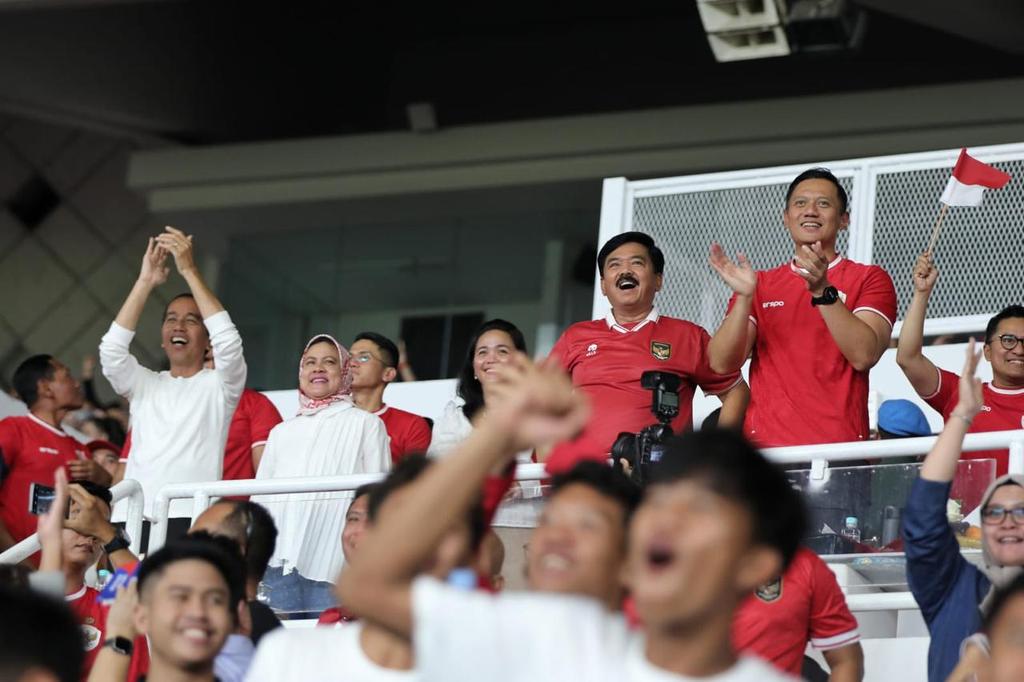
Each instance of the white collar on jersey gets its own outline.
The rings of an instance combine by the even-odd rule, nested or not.
[[[59,428],[56,428],[41,419],[34,414],[29,412],[27,416],[34,422],[52,432],[55,434],[66,437],[71,437],[66,432]]]
[[[828,269],[830,270],[839,264],[843,259],[842,255],[837,254],[836,258],[828,264]],[[796,266],[792,260],[790,262],[790,270],[795,273],[802,269]]]
[[[660,315],[656,306],[653,306],[647,317],[631,329],[624,327],[617,322],[611,310],[606,315],[605,320],[609,328],[620,333],[636,332],[649,323],[658,321]]]
[[[999,394],[1006,395],[1017,395],[1024,394],[1024,388],[1016,389],[1006,389],[997,387],[991,382],[985,385],[992,391]]]

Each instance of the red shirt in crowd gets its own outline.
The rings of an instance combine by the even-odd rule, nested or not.
[[[230,423],[225,450],[222,476],[224,480],[238,480],[255,478],[252,456],[253,448],[265,444],[272,428],[283,420],[272,402],[260,392],[245,388]]]
[[[863,440],[869,436],[867,403],[869,372],[855,370],[842,354],[817,307],[813,306],[806,283],[791,263],[771,270],[757,272],[757,286],[749,317],[758,330],[749,371],[751,398],[746,415],[745,434],[760,446],[780,446]],[[867,311],[880,316],[892,325],[896,318],[896,294],[891,278],[881,267],[853,262],[838,256],[829,266],[828,281],[839,290],[840,301],[832,305],[844,305],[854,313]],[[731,310],[735,295],[728,305]]]
[[[386,405],[374,413],[383,421],[390,440],[391,455],[393,464],[397,464],[399,460],[407,454],[418,453],[425,453],[431,442],[431,428],[424,417]]]
[[[1024,389],[1001,389],[986,382],[983,386],[983,405],[980,412],[975,416],[968,430],[969,433],[1024,429]],[[959,375],[938,368],[939,382],[936,390],[931,396],[921,396],[930,406],[941,414],[944,420],[948,420],[959,399]],[[997,477],[1006,474],[1008,466],[1008,449],[983,451],[963,452],[960,459],[996,459]]]
[[[109,608],[97,601],[98,591],[84,585],[79,591],[65,597],[68,605],[78,621],[82,630],[85,655],[81,679],[86,681],[105,639],[107,615]],[[134,640],[132,658],[127,679],[134,680],[147,671],[149,659],[148,644],[145,636],[139,636]]]
[[[31,483],[54,487],[54,471],[73,460],[90,458],[83,445],[63,431],[51,426],[31,413],[26,416],[13,416],[0,420],[0,449],[2,456],[0,463],[0,519],[16,542],[36,533],[38,518],[29,512]]]
[[[785,572],[777,581],[761,587],[745,600],[735,615],[732,630],[733,644],[737,651],[750,653],[771,663],[782,670],[800,677],[803,658],[808,641],[819,651],[833,650],[860,641],[857,621],[848,609],[844,596],[831,569],[814,552],[801,547]]]
[[[690,322],[660,315],[655,307],[646,319],[628,329],[618,324],[610,312],[605,319],[577,323],[569,327],[558,340],[550,354],[572,375],[572,382],[584,391],[591,401],[591,417],[580,437],[555,447],[547,461],[547,470],[553,473],[568,470],[580,459],[605,459],[620,432],[636,432],[657,421],[651,411],[652,392],[641,387],[641,374],[651,369],[681,374],[683,380],[679,394],[679,414],[671,425],[676,434],[692,426],[692,399],[697,385],[712,396],[726,392],[741,380],[739,372],[721,376],[710,369],[707,351],[710,337],[704,329]]]

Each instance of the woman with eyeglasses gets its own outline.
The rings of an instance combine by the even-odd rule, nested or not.
[[[383,423],[378,417],[354,406],[351,396],[351,372],[349,353],[332,336],[321,334],[310,339],[301,354],[299,366],[299,409],[297,415],[276,426],[270,433],[257,474],[257,479],[327,476],[385,472],[390,469],[391,461],[388,436]],[[263,581],[269,593],[270,605],[276,610],[318,613],[335,603],[332,582],[339,573],[343,562],[340,538],[351,493],[298,493],[281,495],[254,495],[251,500],[263,505],[273,517],[280,534]]]
[[[963,557],[954,532],[947,519],[947,503],[963,445],[963,439],[984,406],[985,395],[982,383],[974,376],[981,353],[975,351],[975,342],[971,338],[963,371],[958,382],[957,400],[935,445],[925,459],[918,478],[913,484],[903,516],[903,529],[909,586],[920,608],[931,635],[928,658],[928,679],[933,682],[947,679],[959,660],[961,647],[965,640],[978,631],[995,591],[1011,582],[1014,577],[1024,572],[1024,474],[1009,474],[998,477],[983,495],[981,506],[982,563],[978,567]]]
[[[983,349],[985,359],[991,364],[993,380],[983,386],[983,410],[969,428],[969,433],[1020,429],[1024,427],[1024,305],[1009,305],[988,321]],[[903,323],[898,343],[897,362],[918,394],[948,422],[958,400],[958,377],[954,373],[939,369],[922,352],[924,323],[929,298],[938,276],[930,253],[926,252],[919,257],[913,272],[914,293]],[[1008,465],[1008,450],[964,452],[963,459],[996,459],[997,475],[1006,474]]]

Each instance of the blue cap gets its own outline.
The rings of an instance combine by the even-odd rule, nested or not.
[[[878,418],[878,428],[894,435],[907,437],[932,435],[931,428],[922,410],[913,402],[903,399],[885,400],[879,407]]]

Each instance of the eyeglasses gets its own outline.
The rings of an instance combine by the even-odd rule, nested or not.
[[[1015,349],[1018,343],[1024,344],[1024,337],[1019,337],[1012,334],[1003,334],[998,337],[1002,348],[1009,351]]]
[[[361,364],[365,364],[375,359],[381,360],[369,352],[363,352],[352,356],[352,360]]]
[[[373,360],[377,360],[386,367],[390,367],[390,365],[381,358],[376,356],[369,352],[362,352],[352,356],[351,360],[360,364],[365,364]]]
[[[1024,525],[1024,506],[1016,507],[1008,509],[1000,506],[994,506],[992,507],[987,507],[983,509],[981,515],[983,523],[991,525],[997,525],[1002,523],[1008,513],[1011,517],[1016,525]]]

